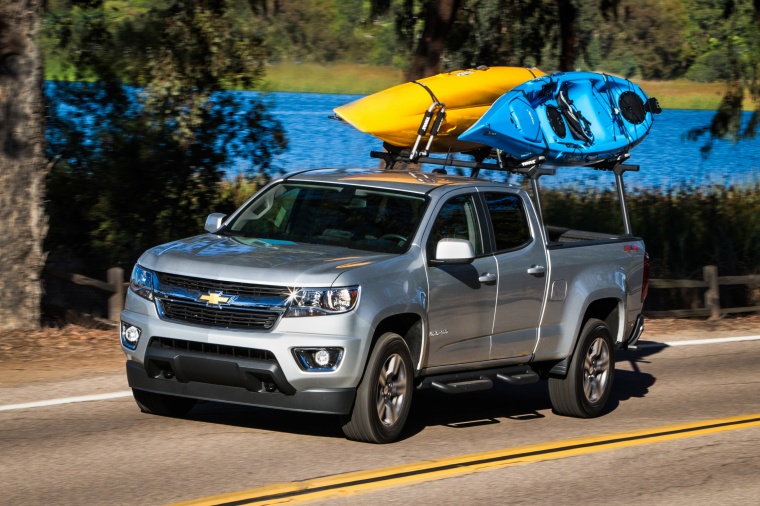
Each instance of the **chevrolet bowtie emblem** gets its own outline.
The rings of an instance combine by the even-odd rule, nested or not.
[[[230,301],[230,297],[225,296],[220,292],[211,292],[213,293],[206,294],[199,297],[199,300],[207,302],[207,304],[212,305],[218,305],[227,303]]]

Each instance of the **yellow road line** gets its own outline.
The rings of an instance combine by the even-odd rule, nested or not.
[[[557,459],[615,449],[712,434],[720,432],[760,426],[760,413],[733,417],[678,424],[626,432],[544,443],[413,463],[377,469],[328,476],[298,482],[279,484],[179,503],[174,506],[206,506],[269,505],[286,503],[291,505],[397,487],[515,465]]]

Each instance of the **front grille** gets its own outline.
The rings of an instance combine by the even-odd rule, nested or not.
[[[236,346],[221,345],[208,343],[204,343],[179,339],[162,337],[154,337],[150,339],[149,348],[155,348],[195,352],[213,356],[223,357],[242,358],[272,361],[276,361],[275,357],[270,351]]]
[[[161,284],[190,291],[206,292],[222,292],[226,295],[232,295],[252,297],[278,297],[285,300],[291,293],[288,287],[250,284],[238,282],[213,280],[163,273],[156,273]]]
[[[164,299],[159,301],[162,315],[167,319],[176,320],[198,325],[230,329],[253,330],[268,330],[272,328],[282,312],[253,309],[247,309],[229,306],[208,306],[195,303]]]

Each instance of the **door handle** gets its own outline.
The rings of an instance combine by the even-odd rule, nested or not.
[[[529,268],[528,267],[527,273],[536,276],[543,276],[545,273],[545,266],[534,265]]]
[[[496,281],[497,277],[495,274],[489,273],[485,273],[481,275],[480,275],[478,279],[480,283],[491,283]]]

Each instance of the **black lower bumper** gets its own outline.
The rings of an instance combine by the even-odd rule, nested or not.
[[[294,390],[284,393],[278,390],[268,391],[266,384],[259,390],[251,389],[251,381],[256,385],[260,385],[255,378],[244,371],[240,372],[241,381],[239,385],[229,381],[220,381],[213,383],[198,381],[181,381],[176,375],[168,377],[165,373],[151,375],[142,364],[135,361],[127,360],[126,365],[127,380],[131,388],[157,393],[191,398],[297,411],[332,414],[348,414],[351,410],[356,393],[356,389],[319,389],[298,391]],[[223,374],[209,374],[208,379],[213,381],[224,378]]]

